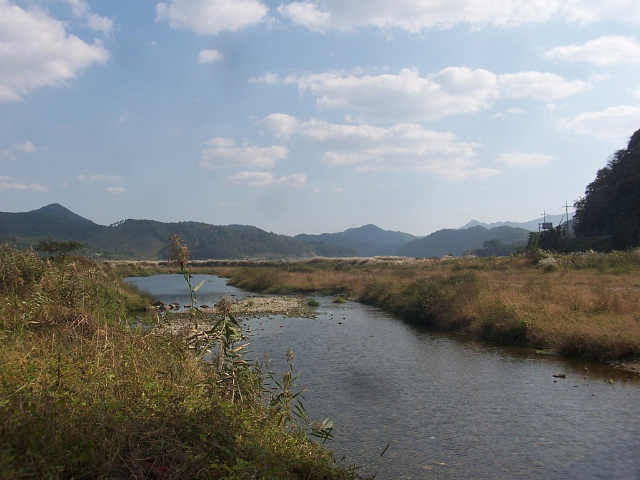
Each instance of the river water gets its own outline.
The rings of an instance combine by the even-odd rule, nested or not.
[[[640,479],[640,376],[608,367],[538,354],[529,350],[504,348],[474,342],[463,336],[436,333],[404,323],[378,310],[353,303],[335,304],[326,298],[316,298],[321,304],[314,319],[276,316],[245,319],[253,358],[271,361],[273,372],[286,371],[285,351],[294,350],[293,369],[299,373],[298,384],[305,387],[305,406],[314,420],[332,419],[336,425],[335,438],[326,444],[343,465],[359,465],[361,473],[387,479]],[[166,303],[190,298],[183,277],[176,275],[128,279]],[[225,284],[223,279],[201,276],[207,280],[198,293],[199,303],[213,303],[223,295],[240,297],[249,295]],[[562,372],[567,378],[553,377]]]

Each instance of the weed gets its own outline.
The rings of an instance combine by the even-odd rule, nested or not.
[[[295,429],[284,429],[265,406],[258,371],[233,362],[241,355],[230,317],[221,324],[224,364],[203,362],[202,352],[187,351],[183,338],[128,322],[126,315],[137,292],[118,280],[112,267],[84,261],[46,263],[31,252],[19,252],[0,244],[0,474],[0,478],[281,478],[293,479],[356,478],[354,473],[336,468],[330,453],[313,443]]]

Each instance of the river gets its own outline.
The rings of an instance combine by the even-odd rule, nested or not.
[[[274,372],[286,371],[285,351],[294,350],[293,369],[300,374],[298,383],[305,386],[305,406],[315,420],[331,419],[336,423],[335,438],[327,443],[338,461],[346,465],[359,464],[361,473],[387,479],[640,479],[640,376],[608,367],[539,354],[529,350],[498,347],[474,342],[463,336],[436,333],[404,323],[378,310],[355,303],[335,304],[326,298],[316,298],[320,302],[315,319],[275,316],[245,319],[244,324],[250,334],[251,356],[259,360],[270,359]],[[183,277],[176,275],[128,279],[166,303],[190,298]],[[240,297],[249,295],[225,284],[221,278],[202,276],[206,281],[198,295],[199,302],[211,304],[223,295]],[[553,377],[562,372],[567,378]]]

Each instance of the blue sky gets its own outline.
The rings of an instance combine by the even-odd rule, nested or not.
[[[473,218],[483,222],[532,220],[545,213],[558,214],[580,197],[597,172],[640,126],[640,3],[635,0],[393,0],[108,0],[0,0],[0,212],[26,212],[56,202],[104,226],[128,218],[168,221],[196,220],[218,225],[248,224],[280,234],[337,232],[371,223],[385,229],[424,235],[443,228],[458,228]]]

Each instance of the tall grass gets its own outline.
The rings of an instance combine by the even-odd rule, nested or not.
[[[230,282],[242,288],[270,293],[311,292],[331,295],[343,294],[363,303],[377,306],[407,321],[437,329],[466,333],[486,341],[548,349],[564,355],[604,361],[633,360],[640,356],[640,250],[602,254],[593,253],[554,255],[540,251],[534,256],[521,255],[516,257],[492,258],[405,259],[391,258],[323,260],[263,263],[258,266],[226,266],[211,271],[230,278]]]
[[[0,478],[219,478],[238,479],[261,478],[305,479],[356,478],[353,472],[336,468],[330,453],[308,439],[304,429],[292,424],[282,425],[268,404],[259,371],[248,368],[235,378],[244,394],[233,396],[217,364],[203,362],[201,357],[186,349],[184,340],[153,328],[129,324],[128,313],[134,304],[140,304],[137,294],[119,281],[111,268],[78,259],[49,263],[28,252],[20,252],[0,243]]]

